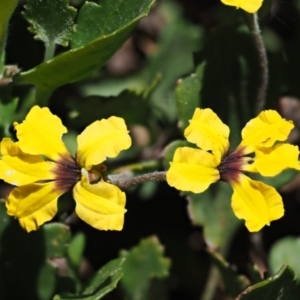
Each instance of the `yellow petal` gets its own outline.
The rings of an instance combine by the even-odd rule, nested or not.
[[[294,126],[292,121],[288,121],[282,118],[276,111],[272,110],[268,110],[262,112],[255,118],[249,121],[246,125],[242,131],[242,141],[240,147],[246,147],[246,152],[248,153],[253,152],[256,148],[261,147],[271,147],[277,141],[282,141],[286,140],[291,130]]]
[[[250,232],[254,232],[258,231],[266,225],[270,225],[271,221],[281,218],[284,214],[284,210],[281,197],[274,188],[261,182],[252,180],[245,175],[241,175],[239,183],[233,181],[231,184],[234,190],[234,193],[232,197],[232,208],[236,216],[240,219],[244,219],[246,223],[245,224]]]
[[[284,170],[288,168],[292,168],[300,170],[300,166],[298,161],[299,151],[298,146],[294,146],[289,144],[278,144],[273,147],[269,148],[260,148],[256,150],[256,154],[254,164],[254,166],[262,176],[274,176],[278,174]]]
[[[34,106],[27,115],[25,120],[20,124],[15,123],[15,128],[17,131],[17,136],[19,140],[19,146],[23,152],[34,155],[43,155],[55,161],[59,159],[60,155],[59,154],[66,156],[69,155],[67,150],[61,139],[62,134],[67,132],[67,130],[62,124],[61,120],[56,116],[51,113],[47,107],[41,108],[38,106]]]
[[[229,137],[229,129],[227,125],[223,124],[217,115],[210,109],[202,109],[196,108],[196,109],[192,118],[190,121],[190,125],[186,128],[184,134],[188,141],[195,144],[203,150],[208,151],[219,152],[221,157],[228,150],[229,146],[228,135]]]
[[[120,151],[127,149],[131,146],[131,139],[128,133],[126,125],[123,119],[118,117],[110,117],[110,118],[97,121],[88,126],[77,138],[78,143],[77,160],[78,164],[85,169],[90,170],[93,165],[97,165],[101,163],[108,157],[112,158],[117,156]]]
[[[221,0],[225,5],[234,6],[238,8],[241,8],[249,13],[254,13],[258,11],[258,10],[262,5],[263,0]]]
[[[196,193],[202,192],[208,188],[210,184],[215,182],[219,180],[220,176],[217,167],[219,163],[215,156],[208,152],[199,149],[195,149],[187,147],[182,147],[176,149],[173,160],[171,163],[170,169],[167,171],[166,178],[169,185],[179,190],[184,191],[190,191]]]
[[[96,184],[89,184],[86,177],[83,175],[81,181],[76,184],[73,190],[73,194],[76,201],[76,213],[81,219],[93,227],[100,230],[120,230],[123,228],[125,209],[125,204],[126,200],[125,193],[120,190],[117,186],[104,182],[100,182]]]
[[[52,219],[57,211],[57,199],[63,192],[55,188],[55,182],[49,182],[47,183],[35,183],[19,187],[14,188],[10,194],[6,202],[7,212],[10,215],[15,217],[19,219],[21,226],[29,232],[36,229],[44,223]]]
[[[26,154],[20,150],[17,143],[12,142],[9,138],[4,138],[1,142],[1,150],[2,158],[0,161],[0,178],[9,183],[18,186],[26,185],[40,180],[49,180],[54,179],[54,174],[52,171],[54,164],[51,162],[47,162],[43,160],[40,156]]]

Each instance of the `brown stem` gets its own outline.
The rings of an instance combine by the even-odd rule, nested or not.
[[[124,173],[116,175],[109,175],[108,178],[111,182],[113,184],[123,189],[128,188],[134,185],[140,184],[145,182],[154,180],[161,181],[165,181],[166,179],[166,173],[167,172],[164,171],[160,172],[156,172],[139,175],[135,177],[132,177],[132,173]]]

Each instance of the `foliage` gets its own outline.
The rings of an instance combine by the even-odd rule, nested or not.
[[[120,256],[125,259],[124,267],[124,275],[121,280],[121,284],[127,294],[129,299],[137,300],[142,299],[147,299],[148,290],[149,288],[150,280],[154,278],[164,278],[168,276],[168,269],[170,264],[169,260],[163,257],[163,249],[156,237],[152,237],[147,239],[142,240],[138,246],[129,251],[122,251]]]

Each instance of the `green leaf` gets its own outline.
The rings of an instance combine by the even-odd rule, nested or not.
[[[270,252],[269,259],[269,264],[272,272],[274,275],[283,264],[287,264],[293,268],[300,275],[300,259],[299,255],[300,251],[300,239],[293,237],[285,237],[276,242],[272,247]]]
[[[213,264],[216,266],[222,278],[222,279],[225,289],[226,294],[232,297],[235,297],[248,286],[249,283],[247,279],[243,276],[237,274],[230,266],[228,262],[226,262],[224,258],[218,254],[214,252],[209,252],[210,255],[212,259]]]
[[[300,290],[298,278],[297,274],[288,266],[284,265],[276,275],[258,283],[248,288],[237,297],[237,300],[271,300],[294,300],[298,299],[300,294]]]
[[[155,236],[141,241],[139,245],[128,251],[121,251],[121,257],[126,259],[123,267],[124,275],[121,280],[121,284],[123,288],[128,296],[128,299],[137,300],[147,299],[147,293],[149,288],[150,280],[154,278],[165,278],[169,273],[170,261],[163,256],[164,250]]]
[[[76,14],[76,9],[68,5],[68,0],[28,0],[25,6],[26,10],[23,14],[26,19],[31,25],[29,28],[30,31],[35,34],[35,39],[38,39],[44,42],[47,48],[51,45],[56,44],[64,46],[67,46],[73,32],[73,20]]]
[[[195,73],[183,79],[178,81],[175,91],[175,97],[177,106],[179,123],[178,122],[179,129],[183,130],[189,125],[189,121],[192,117],[196,107],[201,107],[200,97],[200,93],[204,71],[205,63],[201,63],[197,68]]]
[[[50,223],[44,225],[41,230],[43,231],[45,238],[46,256],[52,258],[57,257],[61,257],[65,255],[67,251],[68,245],[71,239],[71,234],[68,226],[65,225],[60,223]]]
[[[80,91],[84,97],[91,96],[101,96],[105,97],[114,96],[118,96],[122,91],[128,90],[143,91],[148,84],[141,74],[135,74],[127,77],[118,78],[114,77],[110,78],[102,78],[101,81],[84,83],[79,87]]]
[[[74,49],[86,45],[96,39],[113,33],[119,30],[127,24],[135,21],[135,19],[140,18],[141,13],[144,13],[148,11],[152,1],[130,0],[122,0],[116,1],[106,0],[102,0],[100,5],[90,2],[86,2],[82,7],[79,13],[75,32],[72,39],[71,47]]]
[[[183,193],[187,195],[188,203],[188,212],[193,223],[204,227],[204,234],[206,242],[213,248],[220,249],[220,252],[224,254],[226,253],[230,244],[233,235],[241,224],[241,222],[233,213],[231,206],[232,189],[227,183],[219,182],[209,187],[205,192],[199,194],[187,193]]]
[[[70,243],[68,249],[68,257],[71,263],[74,267],[78,268],[83,256],[83,253],[85,245],[85,235],[82,233],[77,233],[73,238]]]
[[[113,260],[108,263],[99,270],[88,285],[80,295],[76,295],[60,296],[56,295],[53,300],[65,300],[69,299],[86,300],[96,300],[101,299],[107,294],[115,288],[116,288],[118,281],[122,278],[123,272],[122,265],[124,261],[124,258],[120,258]]]
[[[42,267],[39,272],[38,283],[37,281],[38,293],[39,299],[43,300],[47,300],[52,298],[51,297],[55,291],[56,285],[56,275],[55,277],[57,270],[48,262],[46,262]]]
[[[116,51],[120,48],[124,41],[128,38],[138,21],[144,17],[149,13],[150,9],[155,0],[130,0],[119,0],[118,3],[124,3],[127,11],[131,9],[136,13],[135,15],[129,14],[133,19],[123,18],[123,12],[117,12],[111,22],[114,22],[119,19],[125,21],[117,24],[121,25],[112,33],[105,35],[101,35],[97,37],[92,41],[81,47],[67,51],[51,60],[40,65],[29,71],[21,73],[15,80],[15,84],[32,84],[36,86],[37,90],[37,101],[44,104],[46,100],[49,97],[53,90],[62,85],[80,80],[85,78],[104,65]],[[90,5],[92,9],[99,11],[94,4],[92,5],[87,3],[80,9],[83,10],[86,5]],[[100,7],[106,12],[107,1]],[[73,40],[76,41],[76,34]],[[87,28],[87,30],[92,30],[92,28]],[[82,15],[80,10],[79,15]]]

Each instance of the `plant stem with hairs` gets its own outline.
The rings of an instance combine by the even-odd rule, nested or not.
[[[257,93],[256,106],[255,112],[258,113],[264,109],[266,102],[266,97],[269,77],[268,62],[266,51],[261,34],[260,28],[259,26],[258,17],[256,13],[252,14],[246,12],[245,15],[246,21],[254,41],[255,47],[257,51],[259,60],[260,74],[260,81]]]
[[[154,172],[140,175],[133,177],[131,172],[124,173],[116,175],[109,175],[108,178],[112,184],[113,184],[123,189],[126,188],[149,181],[155,180],[158,181],[165,181],[166,179],[166,174],[165,170],[160,172]]]

